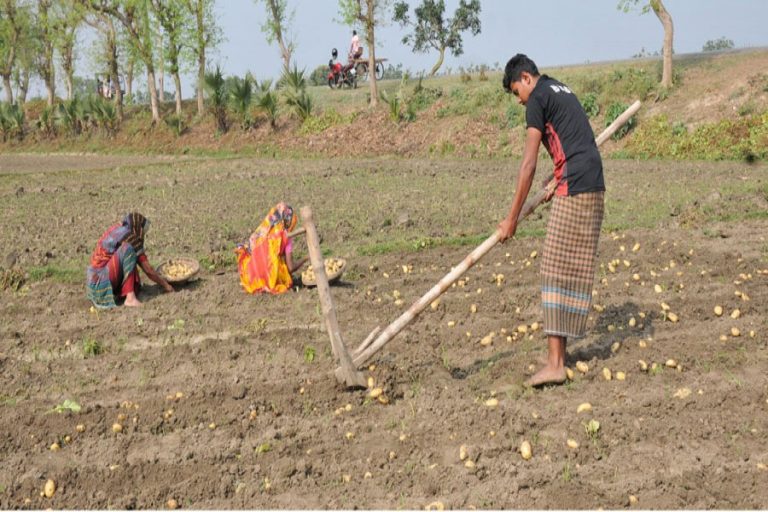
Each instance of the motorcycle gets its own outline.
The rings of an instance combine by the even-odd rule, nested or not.
[[[339,62],[335,62],[332,58],[329,62],[329,72],[327,78],[328,85],[332,89],[347,87],[352,88],[357,88],[357,73],[354,66],[344,66]]]
[[[329,62],[329,67],[330,71],[328,75],[327,80],[329,87],[333,89],[340,88],[346,86],[350,88],[357,88],[357,72],[354,63],[354,59],[349,58],[349,62],[345,67],[338,60],[338,52],[336,48],[333,48],[331,52],[331,59]]]

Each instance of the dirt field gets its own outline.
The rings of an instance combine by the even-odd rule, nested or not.
[[[446,508],[768,508],[768,168],[764,165],[606,161],[608,199],[589,337],[568,346],[575,380],[558,387],[529,391],[520,385],[545,352],[538,290],[538,257],[547,211],[526,222],[520,238],[497,248],[370,362],[365,369],[389,403],[370,398],[368,390],[345,391],[333,379],[334,364],[315,289],[303,287],[279,297],[247,296],[240,290],[230,251],[278,199],[313,207],[326,252],[349,259],[349,270],[332,291],[346,345],[356,347],[374,327],[389,324],[495,228],[512,198],[515,167],[512,161],[377,160],[370,163],[313,161],[135,159],[81,155],[75,159],[0,155],[0,266],[18,265],[29,275],[22,290],[0,292],[0,508],[165,508],[171,498],[182,508],[422,508],[439,503]],[[141,211],[153,222],[145,244],[154,264],[173,254],[191,254],[205,263],[199,279],[173,294],[162,294],[145,279],[142,308],[92,312],[84,295],[85,265],[101,232],[131,208]],[[47,478],[58,484],[52,499],[40,496]],[[531,443],[533,456],[525,461],[518,450],[523,440]],[[57,412],[67,399],[77,401],[82,410]],[[589,365],[585,375],[576,369],[577,360]],[[590,402],[592,411],[576,413],[583,402]]]

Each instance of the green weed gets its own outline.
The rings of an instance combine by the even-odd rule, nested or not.
[[[92,338],[85,337],[82,341],[81,345],[84,358],[96,357],[104,352],[104,347],[101,342]]]
[[[316,350],[312,347],[307,345],[304,349],[304,359],[307,363],[311,363],[315,360],[316,354]]]

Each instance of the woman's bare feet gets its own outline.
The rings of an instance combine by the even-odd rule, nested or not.
[[[536,387],[551,384],[561,384],[565,382],[567,377],[566,376],[565,367],[553,367],[549,365],[546,365],[529,379],[525,381],[525,385],[531,387]]]
[[[131,292],[126,295],[126,297],[124,303],[125,306],[134,307],[141,306],[141,303],[136,296],[135,292]]]

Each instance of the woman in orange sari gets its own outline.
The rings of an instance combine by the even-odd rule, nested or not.
[[[283,201],[272,208],[260,225],[252,234],[247,244],[239,244],[235,251],[237,255],[240,281],[245,291],[251,294],[265,292],[275,294],[283,293],[290,289],[293,283],[291,274],[300,268],[309,259],[305,257],[297,262],[293,262],[292,253],[293,248],[292,239],[287,235],[296,227],[297,219],[292,208]]]

